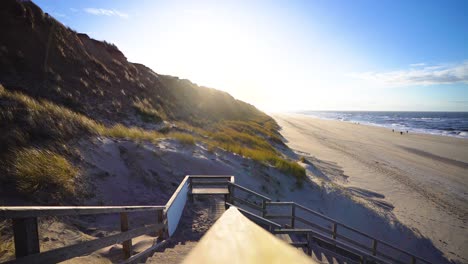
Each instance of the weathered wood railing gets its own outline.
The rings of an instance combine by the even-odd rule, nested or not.
[[[234,182],[234,176],[214,175],[187,175],[165,205],[157,206],[16,206],[0,207],[0,220],[12,218],[16,259],[6,263],[54,263],[59,262],[87,254],[108,246],[121,243],[125,259],[124,263],[131,263],[145,257],[163,243],[158,243],[142,252],[132,256],[132,238],[151,233],[155,233],[159,240],[165,239],[174,233],[178,225],[188,197],[192,192],[193,187],[204,186],[223,186],[228,189],[227,183]],[[96,215],[100,214],[120,214],[120,225],[121,233],[44,252],[40,252],[38,222],[38,217],[63,216]],[[135,212],[155,212],[153,223],[142,227],[131,229],[129,225],[128,214]]]
[[[27,206],[15,206],[11,207],[0,207],[0,219],[12,219],[13,227],[16,259],[6,263],[55,263],[79,256],[84,255],[114,244],[122,243],[125,257],[131,260],[131,239],[145,234],[156,233],[163,237],[163,232],[166,225],[164,222],[164,212],[165,206],[45,206],[41,207],[37,206],[33,207]],[[120,213],[121,229],[121,233],[81,243],[47,251],[40,253],[39,246],[38,217],[53,216],[71,216],[86,215],[113,214]],[[154,213],[154,222],[146,226],[130,229],[128,223],[128,214],[134,212],[150,212]]]
[[[16,259],[7,263],[54,263],[90,253],[113,244],[122,243],[124,255],[128,259],[123,263],[129,263],[145,256],[156,249],[161,244],[156,244],[145,251],[132,256],[132,238],[154,232],[163,239],[173,234],[177,227],[188,197],[196,195],[206,195],[219,194],[225,197],[226,207],[233,205],[237,206],[242,213],[255,222],[268,227],[271,232],[287,234],[306,235],[307,241],[293,244],[297,246],[306,246],[310,252],[312,240],[318,240],[361,257],[364,260],[373,260],[379,263],[431,263],[426,260],[373,237],[319,213],[293,202],[274,202],[267,197],[235,183],[234,176],[216,175],[190,175],[185,177],[165,206],[58,206],[36,207],[23,206],[11,207],[0,207],[0,219],[12,219],[15,245]],[[68,216],[120,213],[121,233],[40,253],[37,218],[48,216]],[[155,222],[147,226],[131,229],[128,224],[128,214],[134,212],[155,212]],[[270,212],[279,207],[285,207],[287,213],[275,214]],[[288,220],[287,224],[280,225],[274,219],[284,219]],[[368,245],[362,242],[363,238],[367,240]],[[246,206],[249,210],[244,209],[238,206]]]
[[[311,238],[317,239],[330,244],[362,257],[362,261],[369,260],[373,260],[379,263],[400,263],[405,264],[409,263],[413,264],[418,263],[430,263],[429,261],[408,252],[351,227],[301,205],[293,202],[274,202],[267,197],[239,185],[235,184],[230,184],[230,198],[229,203],[238,207],[243,206],[254,210],[260,217],[274,221],[279,220],[289,220],[282,227],[274,231],[278,233],[295,234],[303,234]],[[276,207],[284,207],[283,213],[275,214],[271,213]],[[308,243],[297,243],[297,246],[305,246],[310,249],[312,240],[307,239]],[[238,195],[237,190],[243,193],[247,195]],[[362,241],[367,240],[368,245]]]

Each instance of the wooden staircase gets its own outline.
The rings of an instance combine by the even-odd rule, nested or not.
[[[7,263],[54,263],[85,255],[105,247],[121,243],[123,247],[123,263],[140,263],[146,260],[150,263],[170,263],[177,262],[184,257],[228,206],[235,206],[244,216],[275,235],[277,235],[322,263],[395,263],[408,264],[431,263],[424,259],[337,221],[294,202],[275,202],[267,197],[235,183],[234,176],[189,175],[185,177],[166,205],[154,206],[88,206],[0,207],[0,219],[12,219],[15,242],[16,259]],[[120,214],[121,233],[44,252],[39,252],[37,217],[90,215],[97,214],[116,214]],[[146,212],[154,215],[153,221],[144,226],[135,228],[129,227],[128,214],[134,212]],[[153,246],[136,254],[132,249],[132,239],[148,233],[157,239]]]

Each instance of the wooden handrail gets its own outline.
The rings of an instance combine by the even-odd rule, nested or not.
[[[32,217],[55,216],[85,215],[100,214],[123,213],[146,211],[153,211],[164,210],[166,206],[0,206],[0,219],[6,219],[25,218]]]
[[[299,204],[292,202],[273,202],[270,198],[235,183],[234,175],[188,175],[182,181],[165,206],[22,206],[0,207],[0,219],[13,219],[13,224],[15,236],[15,248],[18,258],[10,263],[58,262],[94,251],[106,246],[124,242],[124,251],[129,258],[131,249],[131,238],[150,232],[157,231],[162,238],[167,234],[167,222],[166,213],[171,207],[184,186],[188,184],[190,190],[195,185],[227,185],[229,193],[225,198],[226,206],[232,206],[234,201],[239,202],[261,212],[261,217],[241,208],[237,208],[247,216],[272,227],[280,229],[282,226],[265,218],[291,218],[291,227],[294,227],[295,219],[326,234],[311,230],[314,234],[322,239],[331,243],[340,244],[344,240],[357,247],[369,257],[380,261],[379,255],[398,263],[399,261],[379,251],[379,245],[383,245],[398,252],[405,254],[410,257],[412,263],[418,262],[431,263],[426,260],[381,240],[376,239],[365,233],[344,224],[340,223],[333,219]],[[39,244],[37,228],[37,218],[45,216],[89,215],[98,214],[110,214],[113,213],[121,213],[121,233],[119,234],[45,252],[39,254]],[[147,227],[128,229],[127,213],[143,211],[158,211],[157,223]],[[297,210],[301,210],[319,217],[331,224],[333,229],[327,228],[312,222],[299,215]],[[267,206],[291,206],[290,215],[267,215]],[[345,235],[339,231],[343,228],[368,239],[372,242],[372,246],[368,247]],[[253,203],[247,199],[235,196],[235,188],[261,199],[261,206]],[[297,234],[302,229],[294,229]],[[17,244],[18,237],[22,241]],[[227,181],[216,181],[221,179]]]
[[[263,213],[261,218],[280,219],[291,219],[291,227],[293,227],[295,220],[297,220],[305,224],[318,229],[330,235],[331,242],[332,241],[338,242],[337,238],[345,240],[354,245],[359,247],[363,250],[368,251],[367,255],[372,256],[380,255],[389,259],[395,263],[395,259],[390,257],[378,250],[378,245],[384,245],[396,251],[404,254],[408,256],[412,259],[412,264],[416,260],[426,263],[431,263],[424,259],[388,243],[375,238],[363,232],[349,226],[341,223],[333,219],[294,202],[273,202],[271,199],[239,185],[235,184],[229,184],[236,188],[257,196],[262,198],[262,210],[257,209]],[[328,229],[298,216],[296,209],[299,209],[312,214],[326,221],[332,225],[332,229]],[[291,215],[271,215],[266,214],[267,210],[266,206],[291,206]],[[358,242],[354,239],[348,237],[339,232],[340,228],[344,228],[354,233],[362,236],[368,239],[372,242],[372,246],[366,246]],[[250,206],[250,202],[245,199],[236,197],[232,197],[232,199],[246,205]]]
[[[261,198],[266,201],[271,201],[271,199],[267,197],[256,192],[244,187],[234,183],[230,182],[229,184],[237,189],[239,189],[243,191],[256,196]]]
[[[229,203],[226,204],[230,207],[233,206],[235,207],[242,213],[247,217],[251,219],[254,219],[254,221],[258,221],[268,225],[272,227],[279,228],[281,228],[281,225],[272,221],[269,220],[256,215],[248,211],[238,207]]]
[[[27,264],[32,263],[55,263],[96,251],[96,250],[131,239],[132,238],[146,234],[157,230],[163,228],[163,224],[156,224],[148,226],[137,228],[114,235],[109,236],[73,245],[51,250],[41,253],[34,254],[26,256],[5,263],[13,263],[18,264],[23,263]]]

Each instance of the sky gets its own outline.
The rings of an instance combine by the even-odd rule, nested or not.
[[[69,1],[47,0],[35,0],[36,4],[64,24],[95,39],[108,41],[117,45],[130,61],[144,64],[160,74],[167,74],[190,80],[198,84],[222,90],[267,112],[307,110],[373,110],[408,111],[468,111],[468,0],[411,0],[359,0],[349,1],[324,0],[286,1],[240,0],[226,1],[94,0]]]

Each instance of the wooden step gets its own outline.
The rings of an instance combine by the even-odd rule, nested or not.
[[[196,188],[192,189],[191,194],[194,195],[217,195],[217,194],[221,195],[225,195],[229,194],[229,192],[228,188],[210,188],[206,187],[208,188]]]

